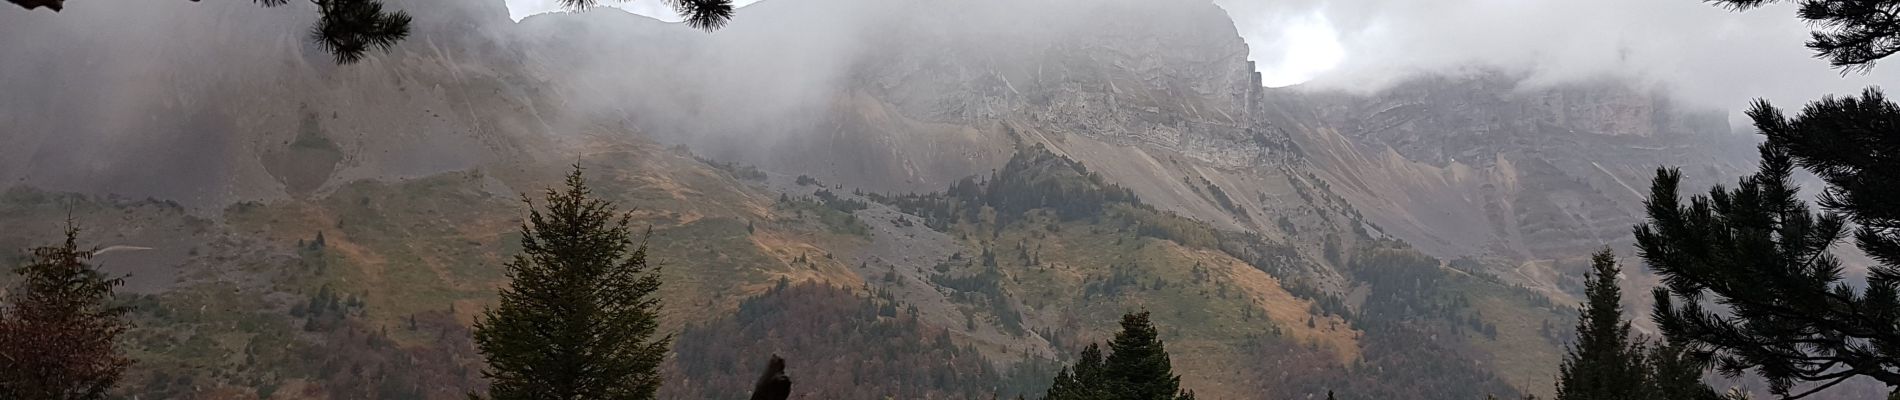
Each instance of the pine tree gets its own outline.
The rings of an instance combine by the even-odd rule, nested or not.
[[[1110,343],[1110,352],[1105,362],[1110,379],[1125,384],[1124,391],[1133,398],[1144,399],[1192,398],[1191,393],[1180,390],[1180,376],[1172,374],[1171,362],[1157,331],[1150,321],[1150,314],[1144,311],[1139,313],[1125,315],[1121,323],[1122,329]]]
[[[1104,361],[1099,345],[1091,343],[1081,352],[1073,368],[1065,368],[1059,372],[1044,400],[1063,400],[1108,399],[1112,397],[1103,365]]]
[[[1805,45],[1815,52],[1815,56],[1829,61],[1836,68],[1866,70],[1875,61],[1900,51],[1900,16],[1896,16],[1896,10],[1900,10],[1900,0],[1798,0],[1798,16],[1817,28]],[[1710,0],[1716,3],[1738,10],[1750,9],[1780,0]]]
[[[1556,400],[1627,400],[1642,399],[1646,391],[1643,346],[1630,338],[1630,323],[1622,319],[1620,289],[1616,282],[1620,270],[1610,249],[1605,249],[1593,256],[1591,273],[1586,277],[1586,302],[1579,318],[1576,342],[1570,346],[1560,367],[1556,396]]]
[[[1171,362],[1157,331],[1150,321],[1150,313],[1145,312],[1126,314],[1121,322],[1122,330],[1109,343],[1110,354],[1104,357],[1099,346],[1091,343],[1081,354],[1074,368],[1064,370],[1058,374],[1045,399],[1052,400],[1084,399],[1095,400],[1194,400],[1194,392],[1180,389],[1180,376],[1172,374]]]
[[[77,247],[77,229],[68,227],[63,244],[32,249],[29,263],[14,270],[24,279],[7,295],[5,307],[0,307],[0,375],[0,398],[61,400],[74,399],[103,399],[132,361],[116,346],[117,338],[128,326],[120,319],[125,310],[108,304],[121,280],[108,277],[87,263],[94,251]]]
[[[484,374],[491,382],[490,395],[496,399],[652,399],[661,384],[659,367],[667,352],[672,335],[658,335],[659,272],[646,263],[646,246],[633,243],[629,215],[618,212],[612,203],[592,197],[578,166],[567,177],[565,191],[547,190],[545,211],[531,209],[522,240],[522,253],[505,265],[512,285],[501,290],[499,308],[487,310],[475,327],[475,342],[489,364]]]
[[[1842,264],[1828,249],[1845,234],[1846,219],[1839,214],[1811,212],[1790,181],[1793,166],[1789,151],[1770,142],[1761,146],[1762,164],[1758,174],[1742,179],[1735,189],[1718,187],[1683,204],[1675,197],[1680,175],[1670,170],[1659,171],[1647,203],[1649,222],[1637,228],[1636,237],[1641,254],[1667,285],[1656,291],[1653,317],[1669,341],[1689,346],[1697,358],[1713,360],[1720,371],[1733,375],[1752,370],[1769,380],[1771,393],[1800,398],[1856,376],[1868,376],[1891,385],[1900,384],[1900,332],[1892,328],[1900,323],[1900,303],[1892,263],[1876,266],[1863,291],[1842,280]],[[1821,382],[1820,386],[1798,393],[1790,393],[1797,382]]]
[[[1716,392],[1701,380],[1705,365],[1683,346],[1664,343],[1648,346],[1649,353],[1644,359],[1647,372],[1645,383],[1649,385],[1647,389],[1651,399],[1664,400],[1714,400],[1720,398]]]
[[[1664,279],[1667,288],[1657,290],[1654,318],[1670,342],[1682,344],[1695,359],[1713,361],[1718,369],[1731,376],[1752,370],[1770,382],[1770,391],[1787,398],[1804,397],[1856,377],[1867,377],[1900,389],[1900,314],[1900,187],[1893,184],[1900,175],[1900,109],[1871,87],[1858,98],[1828,97],[1810,104],[1792,120],[1768,103],[1759,99],[1747,113],[1767,140],[1760,148],[1762,166],[1732,189],[1717,188],[1684,204],[1677,198],[1678,172],[1660,169],[1646,205],[1650,219],[1635,232],[1644,258]],[[1799,0],[1800,16],[1817,27],[1808,46],[1837,68],[1866,70],[1878,60],[1900,51],[1900,0]],[[1864,288],[1842,279],[1842,265],[1828,249],[1849,234],[1847,223],[1858,226],[1851,232],[1859,248],[1879,263],[1870,269]],[[1825,212],[1812,212],[1788,178],[1796,164],[1828,183],[1818,200]],[[1715,0],[1738,10],[1756,7],[1776,0]],[[1818,384],[1799,393],[1791,393],[1794,386],[1807,381]]]

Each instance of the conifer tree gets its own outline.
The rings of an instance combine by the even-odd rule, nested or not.
[[[0,399],[84,400],[103,399],[132,361],[116,346],[117,337],[128,328],[122,319],[123,309],[108,304],[121,279],[111,278],[87,263],[94,251],[76,245],[77,229],[68,227],[63,244],[33,249],[27,264],[14,270],[24,279],[5,298],[6,304],[0,308]]]
[[[647,265],[645,245],[633,243],[629,214],[620,213],[612,203],[592,197],[578,166],[567,177],[565,191],[547,190],[545,210],[531,210],[523,230],[522,252],[505,265],[511,284],[500,292],[498,308],[487,310],[475,327],[475,343],[489,364],[483,375],[491,380],[490,396],[495,399],[652,399],[661,384],[659,367],[667,352],[672,336],[658,334],[659,288],[661,284],[657,269]]]
[[[1695,359],[1713,361],[1718,369],[1731,376],[1753,371],[1770,382],[1770,391],[1787,399],[1808,396],[1855,377],[1868,377],[1900,388],[1900,293],[1900,186],[1893,185],[1900,173],[1900,109],[1872,87],[1856,98],[1825,97],[1790,119],[1766,101],[1757,101],[1747,113],[1767,141],[1760,148],[1762,166],[1732,189],[1718,187],[1685,203],[1676,197],[1680,174],[1673,170],[1659,170],[1646,206],[1649,219],[1635,231],[1642,257],[1664,280],[1667,288],[1657,290],[1654,318],[1670,342],[1682,344]],[[1877,61],[1900,51],[1900,0],[1798,0],[1800,17],[1816,27],[1808,46],[1838,69],[1865,70]],[[1848,223],[1857,246],[1875,260],[1863,287],[1843,279],[1843,266],[1828,248],[1849,234]],[[1789,180],[1795,165],[1814,173],[1828,185],[1817,200],[1823,212],[1812,211]],[[1736,9],[1748,9],[1777,0],[1713,0]],[[1816,384],[1797,393],[1793,388],[1803,382]]]
[[[1108,380],[1104,372],[1103,358],[1099,345],[1091,343],[1081,352],[1075,365],[1071,368],[1063,368],[1055,378],[1044,400],[1093,399],[1103,399],[1110,398],[1111,394],[1106,384]]]
[[[1900,8],[1900,0],[1794,0],[1798,5],[1798,16],[1816,28],[1805,45],[1815,52],[1815,57],[1827,60],[1835,67],[1849,70],[1870,68],[1875,61],[1900,51],[1900,15],[1895,14]],[[1751,9],[1780,0],[1709,0],[1736,10]]]
[[[1769,381],[1771,393],[1792,398],[1807,396],[1856,376],[1868,376],[1892,385],[1900,384],[1900,312],[1892,264],[1877,266],[1861,291],[1843,280],[1843,264],[1828,250],[1846,232],[1846,218],[1836,213],[1813,213],[1790,182],[1793,164],[1787,149],[1771,142],[1761,146],[1763,160],[1758,174],[1745,178],[1733,189],[1719,187],[1684,204],[1675,196],[1680,174],[1670,170],[1659,171],[1648,205],[1649,222],[1637,228],[1636,237],[1641,254],[1667,285],[1656,290],[1653,317],[1670,342],[1687,345],[1697,358],[1712,360],[1720,371],[1732,376],[1753,370]],[[1817,386],[1794,393],[1793,388],[1800,382],[1820,382]]]
[[[1627,400],[1644,399],[1646,390],[1643,346],[1630,337],[1630,323],[1622,319],[1620,289],[1616,282],[1620,270],[1610,249],[1605,249],[1592,257],[1592,269],[1586,278],[1586,302],[1579,318],[1576,342],[1570,346],[1560,367],[1556,396],[1556,400]]]
[[[1143,312],[1125,315],[1121,323],[1122,329],[1110,343],[1110,353],[1104,362],[1110,379],[1124,384],[1123,391],[1134,399],[1166,399],[1170,398],[1189,399],[1193,397],[1191,393],[1180,389],[1180,377],[1172,373],[1171,362],[1155,327],[1150,320],[1150,312]]]
[[[1110,353],[1104,356],[1099,346],[1092,344],[1085,348],[1075,366],[1059,372],[1045,400],[1194,400],[1194,392],[1180,389],[1180,376],[1173,374],[1169,357],[1155,327],[1151,324],[1149,312],[1126,314],[1121,323],[1122,329],[1109,343]]]
[[[1685,346],[1663,343],[1648,346],[1649,353],[1644,359],[1647,372],[1645,383],[1649,385],[1648,391],[1650,399],[1665,400],[1714,400],[1720,398],[1716,392],[1701,380],[1705,367],[1704,363],[1689,352]]]

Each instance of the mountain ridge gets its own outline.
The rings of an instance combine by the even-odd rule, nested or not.
[[[979,355],[992,371],[1034,371],[1111,332],[1113,317],[1132,308],[1154,309],[1191,385],[1214,397],[1299,396],[1335,389],[1370,397],[1547,393],[1559,343],[1548,327],[1567,325],[1564,260],[1629,228],[1628,187],[1676,150],[1702,151],[1713,177],[1734,168],[1717,151],[1696,148],[1699,115],[1623,87],[1559,87],[1525,96],[1504,78],[1432,81],[1370,96],[1265,89],[1231,20],[1213,3],[1109,1],[917,3],[829,0],[754,4],[726,29],[710,34],[614,10],[533,16],[512,24],[499,4],[404,0],[401,8],[445,10],[421,19],[411,39],[354,67],[334,67],[300,40],[295,10],[236,5],[139,6],[179,22],[242,21],[231,25],[181,23],[169,28],[229,46],[150,56],[158,75],[194,78],[144,84],[90,122],[84,94],[46,94],[47,104],[7,103],[0,120],[17,123],[0,141],[38,144],[0,151],[0,172],[17,193],[0,211],[8,226],[42,225],[61,204],[80,204],[102,243],[141,245],[170,230],[200,232],[157,257],[113,267],[164,272],[137,286],[143,351],[154,360],[129,389],[185,397],[372,397],[454,397],[446,388],[479,387],[478,362],[453,336],[488,302],[521,209],[515,194],[540,190],[570,164],[585,168],[604,196],[634,208],[640,223],[655,227],[655,257],[668,265],[666,327],[735,326],[749,334],[822,335],[822,331],[770,327],[737,315],[750,299],[769,305],[784,282],[835,287],[851,296],[812,288],[830,311],[879,307],[841,321],[868,327],[905,320],[953,344],[893,339],[887,346]],[[959,220],[926,224],[928,213],[875,200],[910,195],[949,198],[997,182],[1031,182],[1019,191],[1123,188],[1138,198],[1067,216],[1059,204],[953,201]],[[0,62],[0,70],[70,70],[0,78],[0,85],[45,93],[43,82],[91,82],[99,93],[133,80],[131,68],[70,60],[118,53],[123,37],[101,33],[72,58],[49,50]],[[11,48],[97,23],[0,14],[0,41]],[[708,393],[724,365],[690,365],[679,355],[680,393]],[[300,351],[339,346],[321,365],[256,347],[278,346]],[[1583,153],[1619,145],[1661,148],[1616,160]],[[1233,368],[1280,353],[1287,372]],[[136,130],[152,135],[133,146],[92,148]],[[1456,373],[1430,379],[1396,371],[1455,367]],[[212,390],[177,384],[167,369],[213,372],[179,374]],[[1502,123],[1472,125],[1459,117],[1492,112]],[[249,310],[225,319],[204,316],[205,307]],[[243,60],[230,73],[205,64],[228,56]],[[32,233],[11,231],[0,242],[23,248]],[[386,378],[337,373],[350,365],[383,372]],[[424,354],[436,364],[402,364],[397,354]],[[1616,133],[1563,136],[1572,125]],[[1403,392],[1414,379],[1442,392]],[[178,349],[246,355],[234,361]]]

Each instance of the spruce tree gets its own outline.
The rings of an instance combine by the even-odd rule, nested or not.
[[[1109,343],[1110,353],[1104,356],[1099,346],[1091,344],[1081,354],[1074,368],[1064,370],[1057,375],[1045,400],[1194,400],[1194,392],[1180,389],[1180,376],[1173,374],[1169,357],[1155,327],[1151,324],[1149,312],[1126,314],[1121,323],[1122,329]]]
[[[1593,256],[1591,272],[1586,277],[1586,302],[1579,318],[1576,342],[1570,346],[1560,367],[1556,396],[1556,400],[1627,400],[1644,399],[1646,390],[1643,346],[1630,337],[1630,323],[1622,319],[1620,290],[1616,281],[1620,270],[1610,249],[1605,249]]]
[[[1705,365],[1684,346],[1664,343],[1648,346],[1649,353],[1644,359],[1647,372],[1645,382],[1648,386],[1649,398],[1659,400],[1713,400],[1721,398],[1713,389],[1701,381]]]
[[[6,304],[0,308],[0,398],[62,400],[103,399],[132,361],[116,346],[117,339],[128,327],[122,319],[123,309],[109,304],[115,287],[122,283],[121,279],[111,278],[87,263],[94,251],[77,246],[77,229],[68,227],[63,244],[32,249],[28,263],[14,271],[24,279],[6,296]]]
[[[490,396],[495,399],[652,399],[661,384],[660,368],[672,336],[658,334],[659,290],[661,284],[657,269],[647,265],[645,244],[634,244],[629,215],[620,213],[612,203],[592,197],[578,166],[567,176],[565,191],[547,190],[545,210],[532,209],[523,228],[522,252],[505,265],[511,284],[500,291],[498,308],[485,310],[483,320],[477,322],[474,334],[477,347],[489,364],[483,374],[491,381]]]
[[[1074,400],[1111,398],[1111,392],[1107,384],[1108,380],[1104,372],[1104,361],[1099,345],[1091,343],[1081,352],[1075,365],[1071,368],[1063,368],[1055,378],[1044,400]]]
[[[1110,379],[1123,385],[1121,390],[1132,399],[1167,399],[1171,398],[1192,399],[1192,394],[1180,389],[1180,377],[1172,373],[1170,359],[1154,325],[1150,322],[1150,312],[1143,312],[1125,315],[1121,321],[1122,331],[1116,335],[1109,345],[1111,352],[1105,360],[1106,372]]]

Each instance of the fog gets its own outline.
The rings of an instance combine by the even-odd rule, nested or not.
[[[647,0],[619,1],[609,0],[602,2],[601,6],[617,8],[638,14],[670,22],[676,22],[680,20],[679,16],[662,0]],[[560,0],[506,0],[511,19],[519,21],[529,16],[545,13],[565,11]],[[741,7],[760,1],[758,0],[735,0],[733,5]]]
[[[1697,105],[1739,111],[1752,98],[1764,97],[1784,107],[1797,107],[1824,94],[1851,94],[1866,86],[1897,81],[1900,70],[1876,67],[1870,74],[1852,73],[1843,76],[1802,46],[1810,28],[1795,16],[1793,4],[1779,4],[1739,13],[1696,0],[1601,0],[1597,1],[1513,0],[1221,0],[1252,47],[1252,56],[1271,81],[1294,82],[1310,78],[1307,87],[1368,92],[1421,73],[1464,73],[1480,68],[1494,68],[1526,75],[1533,85],[1615,76],[1657,86]],[[1330,58],[1325,50],[1338,51]]]
[[[1055,72],[1087,74],[1087,66],[1024,61],[1049,48],[1074,49],[1086,59],[1086,46],[1051,45],[1056,40],[1116,40],[1141,57],[1126,64],[1134,67],[1222,65],[1234,57],[1251,57],[1270,85],[1369,92],[1417,75],[1503,70],[1525,75],[1532,86],[1618,76],[1661,88],[1697,105],[1737,111],[1754,97],[1766,97],[1785,107],[1900,77],[1892,67],[1842,76],[1800,46],[1808,29],[1785,4],[1738,14],[1694,0],[1607,0],[1592,2],[1481,0],[1216,0],[1235,21],[1233,27],[1134,27],[1209,20],[1204,13],[1172,20],[1149,9],[1142,18],[1108,28],[1091,11],[1116,2],[1063,1],[934,3],[926,1],[746,0],[730,27],[710,34],[605,9],[584,15],[529,17],[557,8],[551,0],[487,0],[398,0],[391,4],[417,15],[417,32],[394,53],[356,66],[334,66],[303,37],[315,13],[302,4],[268,9],[248,3],[75,3],[63,13],[0,9],[6,56],[0,59],[0,91],[5,91],[0,173],[3,183],[59,183],[72,190],[95,187],[72,182],[104,181],[106,187],[168,197],[206,196],[206,202],[261,191],[231,180],[267,181],[253,159],[274,149],[257,137],[285,140],[306,108],[363,112],[330,125],[346,148],[402,145],[441,150],[444,142],[479,143],[453,135],[513,133],[515,119],[534,119],[540,133],[563,132],[561,118],[582,119],[608,112],[651,135],[698,143],[741,141],[754,151],[769,151],[784,133],[829,123],[819,109],[846,101],[845,80],[873,93],[905,117],[926,120],[981,120],[999,96],[982,93],[989,79],[1003,79],[1012,92]],[[537,106],[529,116],[463,110],[463,118],[441,118],[445,107],[478,108],[449,93],[403,91],[405,84],[437,85],[441,73],[458,84],[469,73],[503,77],[504,89],[556,98],[559,104],[536,104],[528,96],[476,97],[503,106]],[[1189,50],[1149,37],[1100,38],[1104,32],[1169,32],[1174,28],[1210,47]],[[372,176],[414,159],[380,148],[351,162]],[[604,3],[664,20],[676,19],[660,0]],[[1229,70],[1189,70],[1199,84],[1235,86]],[[1205,36],[1244,37],[1252,54],[1240,54],[1230,42],[1206,43]],[[401,170],[430,171],[473,163],[445,153],[452,161]],[[376,106],[359,99],[403,99],[405,106]],[[913,46],[912,39],[955,44],[948,48]],[[1198,9],[1157,2],[1152,10]],[[201,184],[159,183],[197,176]],[[500,120],[469,123],[477,113]]]
[[[1369,93],[1421,74],[1459,74],[1496,71],[1520,74],[1533,86],[1609,78],[1622,79],[1664,90],[1695,105],[1738,112],[1752,99],[1765,98],[1785,107],[1795,107],[1826,94],[1846,94],[1900,78],[1893,67],[1846,73],[1831,68],[1802,45],[1811,27],[1795,17],[1793,4],[1775,4],[1745,12],[1736,12],[1696,0],[1610,0],[1583,2],[1546,0],[1218,0],[1248,43],[1266,85]],[[660,1],[606,2],[606,4],[670,22],[679,19]],[[519,19],[537,13],[559,10],[558,0],[508,0],[512,17]],[[758,0],[739,0],[738,5],[752,4]]]
[[[523,17],[518,24],[524,35],[550,38],[570,50],[528,46],[564,62],[561,74],[549,77],[552,87],[563,88],[564,109],[582,114],[620,118],[640,132],[665,142],[689,144],[697,153],[774,168],[867,175],[868,187],[896,190],[923,190],[941,186],[947,180],[978,172],[963,152],[983,152],[968,143],[977,139],[934,123],[960,124],[994,120],[1020,104],[995,89],[1031,93],[1046,68],[1051,86],[1077,70],[1057,60],[1079,61],[1083,58],[1045,57],[1048,51],[1068,51],[1072,43],[1122,43],[1145,64],[1190,55],[1210,54],[1228,69],[1218,76],[1180,69],[1181,79],[1221,82],[1225,91],[1245,83],[1241,43],[1231,27],[1207,27],[1179,22],[1218,20],[1221,10],[1209,5],[1182,7],[1128,0],[1069,0],[1022,3],[993,0],[952,3],[846,0],[762,1],[742,8],[728,27],[706,34],[605,8],[578,15],[557,13]],[[1208,33],[1228,46],[1202,53],[1150,51],[1169,38],[1127,37],[1103,27],[1149,23],[1168,29]],[[845,140],[857,129],[896,132],[882,140]],[[511,14],[520,15],[524,2],[510,2]],[[660,12],[658,20],[678,20],[668,12]],[[910,170],[909,177],[879,171]],[[1155,12],[1128,12],[1130,6]]]

